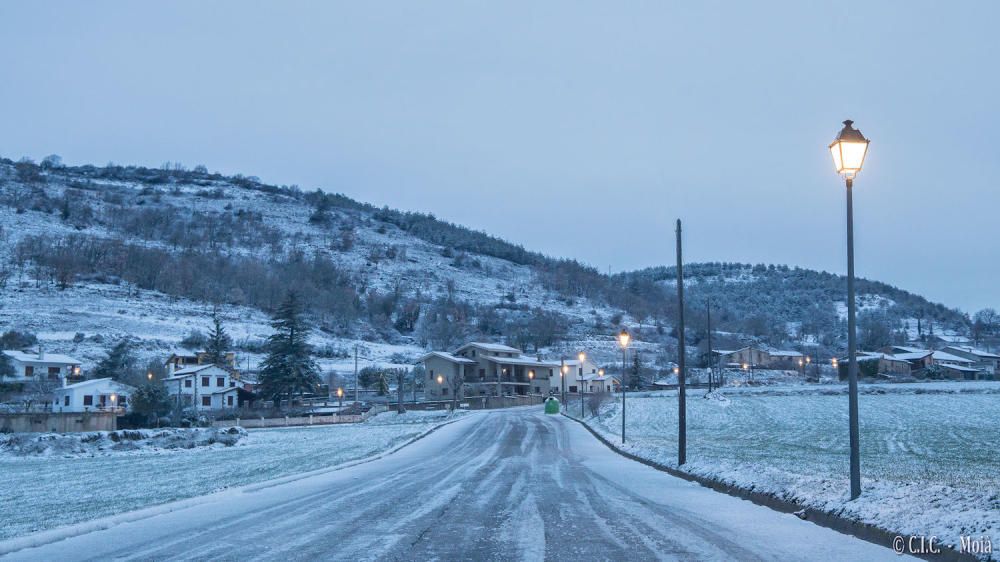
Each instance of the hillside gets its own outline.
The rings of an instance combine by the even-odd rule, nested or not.
[[[253,362],[268,331],[267,316],[291,289],[306,301],[318,329],[314,341],[325,368],[348,368],[355,343],[362,342],[361,360],[405,365],[425,349],[448,347],[467,338],[503,340],[526,349],[557,353],[585,345],[610,362],[616,357],[610,335],[623,323],[633,328],[660,365],[671,359],[671,328],[675,310],[673,269],[659,268],[608,276],[575,261],[550,258],[489,235],[436,219],[431,215],[374,207],[340,195],[265,184],[252,177],[223,175],[173,166],[154,169],[130,166],[61,166],[56,158],[38,164],[0,159],[0,329],[34,332],[51,348],[80,355],[88,364],[97,360],[110,342],[127,335],[139,339],[143,354],[153,357],[175,350],[192,331],[206,330],[212,304],[219,304],[245,358]],[[698,344],[707,300],[711,299],[716,330],[777,345],[820,345],[833,350],[841,345],[844,280],[841,276],[781,266],[726,264],[688,264],[692,340]],[[921,330],[967,331],[967,320],[962,314],[881,282],[859,282],[859,300],[881,337],[898,339],[921,318]]]

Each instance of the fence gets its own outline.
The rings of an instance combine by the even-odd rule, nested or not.
[[[239,426],[246,428],[264,428],[297,426],[330,425],[361,422],[375,414],[386,411],[385,407],[377,406],[362,414],[340,415],[323,415],[289,416],[274,418],[259,417],[255,418],[237,418],[233,420],[218,420],[213,422],[212,426],[221,428]]]

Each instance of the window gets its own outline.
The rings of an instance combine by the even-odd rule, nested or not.
[[[34,375],[34,366],[25,366],[25,370],[24,373],[26,377],[29,377]]]
[[[234,400],[232,395],[231,395],[227,397],[227,405],[231,407],[232,406],[234,405]]]
[[[191,388],[192,386],[192,380],[190,379],[185,379],[184,384],[185,387],[187,388]]]
[[[486,373],[485,368],[480,368],[479,371],[479,376],[481,380],[485,379],[485,377]]]
[[[211,397],[209,396],[203,396],[202,399],[202,406],[211,407]]]
[[[429,380],[433,380],[434,376],[434,370],[432,369],[428,371],[428,378]]]
[[[70,404],[70,397],[69,395],[65,395],[64,398],[64,406],[67,406],[67,408]]]
[[[204,387],[208,387],[209,385],[210,377],[204,376],[202,377],[201,378],[201,386]]]
[[[570,393],[574,393],[577,392],[577,386],[573,385],[571,387],[570,385],[568,390]]]
[[[48,370],[48,375],[51,376],[58,376],[60,373],[60,368],[58,367],[49,367]]]
[[[448,396],[449,392],[449,390],[447,387],[443,387],[445,388],[442,388],[442,395],[444,396]]]
[[[225,378],[223,377],[217,377],[216,380],[216,386],[219,387],[224,387],[225,385]]]
[[[93,396],[91,395],[85,395],[83,398],[83,405],[86,406],[93,406]]]

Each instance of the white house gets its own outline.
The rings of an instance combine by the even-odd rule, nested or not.
[[[199,410],[215,410],[238,407],[238,393],[237,382],[228,370],[209,364],[177,370],[172,376],[166,378],[162,381],[171,397],[175,402],[179,400],[183,406],[193,406]]]
[[[12,350],[6,350],[2,352],[10,361],[14,369],[14,375],[11,380],[17,382],[23,382],[42,379],[57,380],[64,384],[67,378],[73,379],[81,376],[81,364],[79,360],[65,355],[47,353],[40,346],[37,353]]]
[[[117,411],[124,413],[129,407],[129,400],[135,388],[108,378],[88,380],[64,386],[53,391],[52,412]]]
[[[578,359],[567,359],[559,363],[564,363],[567,368],[566,382],[566,393],[577,393],[581,388],[586,392],[590,391],[586,388],[588,377],[597,377],[599,369],[596,363],[586,357],[582,362]],[[557,393],[561,393],[562,389],[562,382],[558,370],[549,377],[550,388]]]
[[[596,373],[583,375],[583,389],[585,393],[594,393],[611,392],[620,390],[620,384],[618,379],[610,375],[604,374],[599,371]]]

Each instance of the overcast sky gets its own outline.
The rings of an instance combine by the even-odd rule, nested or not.
[[[267,182],[342,192],[363,201],[420,211],[498,235],[532,249],[617,271],[674,262],[673,220],[685,220],[685,260],[779,263],[845,272],[844,186],[835,173],[826,147],[848,117],[873,143],[855,189],[858,275],[885,281],[967,311],[999,304],[1000,249],[996,234],[1000,218],[1000,82],[997,2],[580,2],[522,2],[335,2],[0,3],[0,155],[15,158],[60,154],[67,163],[204,164],[211,170],[259,176]]]

